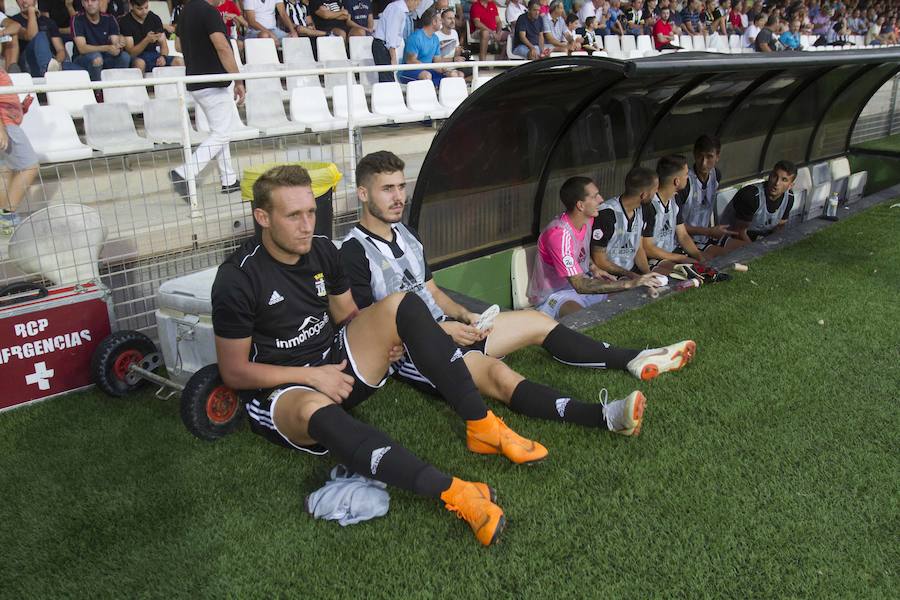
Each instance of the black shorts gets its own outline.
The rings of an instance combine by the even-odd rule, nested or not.
[[[408,384],[425,393],[435,396],[440,396],[439,392],[431,381],[421,373],[407,353],[403,359],[393,364],[391,370],[391,374],[394,379]],[[458,350],[464,358],[469,352],[477,352],[482,354],[486,354],[486,348],[487,338],[468,346],[458,346]]]
[[[651,270],[660,264],[664,260],[653,258],[648,258],[648,264]],[[687,253],[682,247],[678,246],[672,250],[672,253],[678,254],[688,257]]]
[[[316,455],[324,455],[328,450],[319,445],[303,446],[295,444],[279,431],[274,421],[274,411],[276,402],[284,392],[296,389],[319,391],[307,385],[289,383],[267,389],[243,391],[241,393],[252,431],[273,443],[291,449],[301,450]],[[386,376],[376,383],[367,382],[358,372],[356,364],[346,338],[346,328],[342,328],[335,334],[331,346],[321,360],[307,365],[313,367],[339,363],[347,359],[347,365],[343,371],[354,378],[353,388],[348,398],[343,401],[341,405],[345,410],[350,410],[361,403],[385,384]]]

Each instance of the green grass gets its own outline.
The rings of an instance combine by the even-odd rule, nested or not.
[[[465,451],[460,424],[445,406],[393,383],[357,411],[360,418],[377,425],[437,466],[496,486],[510,523],[499,546],[479,548],[466,525],[432,502],[395,490],[387,517],[348,528],[312,520],[302,512],[302,497],[322,483],[332,463],[269,445],[246,430],[211,445],[192,438],[181,426],[176,402],[155,400],[148,392],[122,401],[84,392],[0,415],[0,594],[3,598],[138,597],[448,598],[593,597],[869,598],[896,597],[898,579],[900,324],[900,210],[883,205],[838,224],[797,245],[754,262],[732,282],[679,294],[606,323],[590,333],[621,345],[643,346],[692,337],[699,345],[697,361],[684,371],[641,386],[650,400],[642,436],[631,440],[594,430],[526,419],[494,407],[517,430],[540,440],[552,450],[546,463],[529,469]],[[619,398],[638,385],[623,373],[572,369],[549,360],[540,350],[528,350],[508,358],[514,368],[572,394],[592,399],[603,385]]]
[[[897,134],[853,145],[855,147],[871,150],[900,151],[900,134]]]

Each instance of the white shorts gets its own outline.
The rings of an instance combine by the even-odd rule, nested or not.
[[[535,308],[555,319],[558,315],[560,307],[567,302],[575,302],[583,308],[586,308],[603,301],[607,298],[607,294],[581,294],[573,289],[565,289],[551,294],[545,302]]]

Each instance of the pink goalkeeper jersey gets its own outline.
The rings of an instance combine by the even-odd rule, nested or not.
[[[593,227],[593,217],[579,230],[575,230],[568,216],[564,213],[550,223],[540,235],[537,246],[537,253],[529,286],[528,295],[533,305],[537,306],[544,302],[553,293],[571,287],[568,281],[569,277],[580,275],[589,271],[590,252],[589,254],[590,234]]]

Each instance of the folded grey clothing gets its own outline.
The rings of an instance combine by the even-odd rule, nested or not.
[[[384,483],[353,473],[345,465],[338,465],[329,472],[331,479],[321,488],[310,494],[306,500],[306,509],[314,518],[338,521],[342,527],[385,515],[389,509],[390,498]]]

